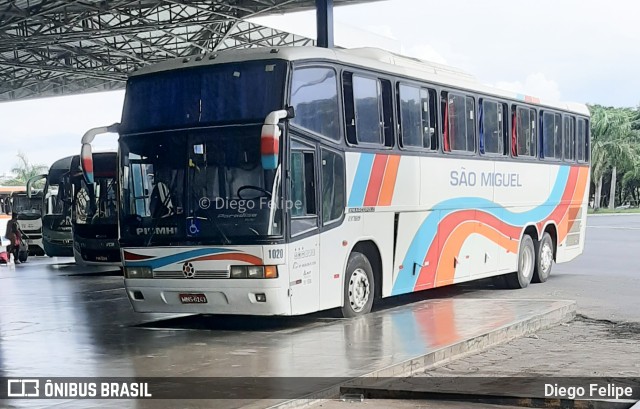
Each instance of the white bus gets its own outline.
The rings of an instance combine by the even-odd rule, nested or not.
[[[113,128],[120,133],[120,236],[126,290],[135,311],[216,314],[295,315],[339,307],[346,318],[368,313],[375,299],[488,277],[505,286],[522,289],[533,281],[546,282],[553,263],[567,262],[583,252],[589,176],[589,111],[583,104],[549,102],[483,86],[462,71],[373,49],[339,50],[316,48],[260,49],[222,52],[166,62],[137,72],[128,79],[122,123]],[[90,168],[90,149],[83,150],[83,163]]]

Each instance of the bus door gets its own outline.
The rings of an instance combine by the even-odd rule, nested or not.
[[[288,212],[291,242],[288,254],[291,310],[293,314],[302,314],[319,310],[319,239],[318,232],[320,220],[317,192],[319,186],[317,145],[300,139],[292,138],[291,143],[291,153],[289,159],[289,199],[284,205],[288,207]]]
[[[351,239],[358,236],[358,229],[362,227],[361,223],[345,223],[346,193],[345,159],[343,154],[327,147],[320,147],[320,196],[321,229],[320,238],[320,268],[319,272],[320,288],[320,309],[327,309],[336,307],[342,304],[344,274],[350,249],[353,245]]]

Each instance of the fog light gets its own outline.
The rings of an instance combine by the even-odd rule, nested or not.
[[[136,300],[144,300],[144,297],[141,291],[137,290],[136,290],[132,292],[133,298]]]
[[[262,266],[250,266],[247,268],[248,274],[248,278],[263,278],[264,276],[264,267]]]
[[[247,276],[247,267],[245,266],[231,266],[230,271],[230,277],[233,278],[246,278]]]
[[[261,293],[255,295],[257,303],[258,302],[266,302],[266,295]]]

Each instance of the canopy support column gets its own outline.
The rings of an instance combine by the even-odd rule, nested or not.
[[[317,37],[317,46],[325,48],[334,48],[334,34],[333,11],[333,0],[316,0]]]

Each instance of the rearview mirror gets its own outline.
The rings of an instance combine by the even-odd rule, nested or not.
[[[81,146],[80,165],[85,181],[88,185],[92,185],[94,183],[93,162],[91,143],[97,135],[105,133],[117,133],[119,128],[119,123],[115,123],[109,126],[92,128],[84,134],[81,140],[82,148]]]
[[[264,170],[274,170],[277,168],[279,156],[279,141],[281,133],[279,125],[263,125],[261,136],[261,163]]]
[[[27,181],[27,196],[30,200],[32,197],[33,184],[39,180],[47,178],[47,174],[40,174],[42,175],[38,175],[31,178]]]
[[[92,148],[90,143],[86,143],[81,146],[80,163],[82,171],[85,181],[88,185],[93,185],[94,181]]]
[[[261,132],[261,163],[264,170],[273,170],[277,169],[279,158],[279,151],[281,131],[279,125],[279,121],[286,118],[293,113],[288,110],[277,110],[279,111],[274,111],[267,115]],[[294,111],[292,107],[290,111]]]

